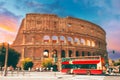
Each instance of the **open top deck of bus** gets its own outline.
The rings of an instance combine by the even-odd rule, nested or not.
[[[102,58],[99,56],[85,56],[83,57],[82,55],[81,57],[77,57],[73,58],[75,57],[67,58],[62,58],[62,62],[66,61],[70,61],[75,60],[73,61],[82,60],[100,60]]]

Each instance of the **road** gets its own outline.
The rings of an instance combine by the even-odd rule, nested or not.
[[[14,73],[10,72],[9,72],[6,77],[2,76],[0,76],[0,80],[120,80],[120,75],[113,75],[109,76],[101,75],[72,75],[64,74],[60,72],[12,72]]]

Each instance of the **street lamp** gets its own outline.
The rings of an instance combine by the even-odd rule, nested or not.
[[[53,50],[53,64],[54,62],[53,67],[53,71],[57,71],[57,63],[56,65],[57,61],[57,51],[55,50]],[[55,72],[55,74],[56,74],[56,73]]]
[[[3,44],[6,48],[5,61],[4,67],[4,71],[3,75],[6,76],[7,74],[7,68],[8,58],[8,54],[9,44],[7,43],[3,43]]]
[[[57,54],[56,50],[53,50],[53,59],[54,65],[57,61]]]

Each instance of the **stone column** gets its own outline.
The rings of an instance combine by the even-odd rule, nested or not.
[[[76,57],[76,48],[74,48],[73,51],[73,57]]]
[[[53,49],[52,47],[50,51],[49,49],[49,58],[52,58],[52,56],[54,52],[53,53]]]
[[[41,61],[45,60],[44,59],[43,53],[44,49],[44,47],[41,47]]]
[[[92,40],[90,40],[90,47],[92,47]]]
[[[32,47],[33,45],[32,50],[32,55],[31,56],[32,60],[34,60],[35,48],[35,36],[33,34],[32,39]]]
[[[69,51],[68,46],[65,52],[66,57],[69,57],[69,53],[68,49]]]
[[[54,45],[52,39],[52,35],[53,34],[49,35],[50,39],[49,41],[49,45],[50,45],[52,46],[48,48],[50,48],[49,51],[49,57],[52,58],[53,50]]]
[[[35,48],[36,47],[32,47],[32,55],[31,56],[32,60],[34,60]]]
[[[23,32],[23,39],[22,44],[25,45],[25,34]]]
[[[69,51],[69,46],[67,37],[65,36],[64,35],[66,43],[65,49],[66,47],[65,52],[66,57],[70,56],[68,55],[69,53],[68,49]]]
[[[57,52],[58,58],[59,60],[61,57],[61,49],[56,50],[59,52]]]
[[[22,45],[23,45],[22,50],[22,54],[21,59],[24,59],[25,51],[25,34],[23,34],[23,38]]]
[[[57,39],[58,44],[63,45],[61,43],[60,36],[58,36],[58,41]]]
[[[87,38],[85,38],[85,46],[87,46]]]
[[[22,61],[25,57],[25,47],[23,45],[22,49],[22,53],[21,58]]]

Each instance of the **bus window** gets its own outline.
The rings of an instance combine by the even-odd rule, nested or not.
[[[75,69],[79,68],[82,69],[97,69],[97,65],[95,64],[68,64],[66,65],[62,65],[62,68],[66,68]]]

